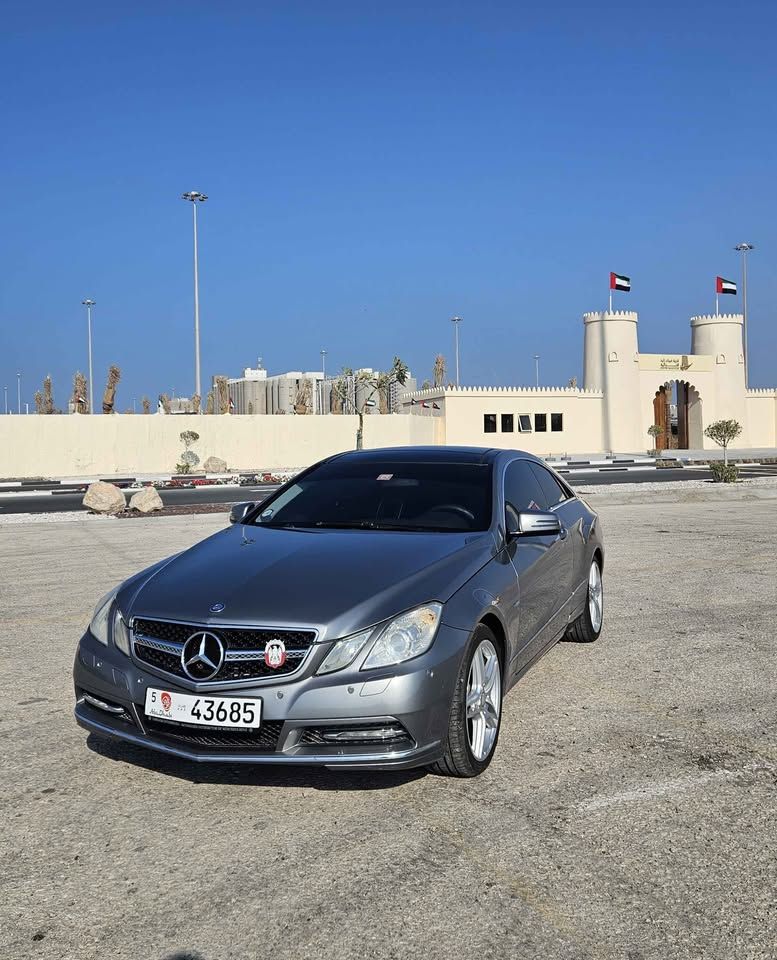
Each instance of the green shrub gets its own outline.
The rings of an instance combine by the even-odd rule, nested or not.
[[[736,464],[728,464],[718,461],[712,461],[710,464],[710,470],[713,476],[714,482],[731,483],[737,482],[738,477],[738,468]]]

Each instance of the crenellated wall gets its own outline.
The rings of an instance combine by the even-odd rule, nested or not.
[[[417,417],[434,419],[444,426],[444,442],[452,445],[481,446],[523,449],[541,456],[588,453],[603,449],[602,414],[603,395],[601,390],[589,390],[570,387],[448,387],[415,392],[403,398],[404,407]],[[521,414],[531,416],[531,432],[520,432],[518,419]],[[485,415],[496,415],[496,432],[484,432]],[[546,415],[546,432],[537,432],[534,428],[537,413]],[[502,430],[502,414],[513,414],[513,432]],[[551,417],[553,413],[562,415],[563,429],[558,431],[551,430]]]

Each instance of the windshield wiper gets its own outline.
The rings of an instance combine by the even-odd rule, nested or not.
[[[296,528],[302,526],[307,526],[307,524],[302,524],[292,521],[279,521],[275,522],[263,521],[258,522],[254,521],[253,525],[260,527],[281,528]]]
[[[373,521],[366,520],[352,521],[344,520],[322,521],[314,521],[305,525],[316,528],[339,529],[374,529],[376,525]]]

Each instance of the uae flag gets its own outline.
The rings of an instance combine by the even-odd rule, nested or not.
[[[631,288],[631,282],[629,277],[624,276],[611,272],[610,275],[610,290],[617,290],[626,292],[630,292]]]
[[[716,280],[716,294],[728,294],[737,295],[737,287],[736,283],[725,279],[717,275]]]

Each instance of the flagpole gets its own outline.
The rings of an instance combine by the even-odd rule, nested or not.
[[[719,295],[716,291],[716,316],[719,316]]]
[[[609,293],[609,313],[612,314],[612,288],[610,288]]]

